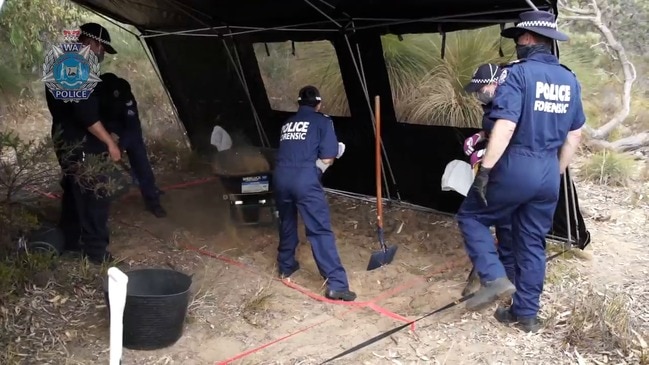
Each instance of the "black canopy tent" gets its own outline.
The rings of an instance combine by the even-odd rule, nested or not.
[[[179,0],[71,0],[100,14],[137,28],[156,65],[192,147],[199,151],[208,149],[211,130],[216,123],[229,131],[240,131],[258,146],[276,147],[281,123],[290,113],[272,110],[253,48],[254,43],[264,42],[328,40],[335,50],[352,117],[333,117],[337,135],[347,146],[346,155],[325,175],[324,184],[330,188],[372,196],[374,189],[374,165],[373,160],[374,124],[371,99],[378,94],[382,101],[381,115],[383,123],[384,181],[387,198],[402,200],[443,212],[456,212],[463,199],[458,193],[441,191],[440,183],[446,164],[455,159],[463,159],[461,140],[476,130],[399,123],[395,115],[389,79],[383,56],[381,34],[443,33],[514,22],[519,13],[531,9],[527,0],[286,0],[279,1]],[[555,226],[551,234],[553,238],[585,245],[588,234],[579,210],[573,182],[566,182],[555,218]],[[535,0],[537,9],[557,12],[556,0]]]

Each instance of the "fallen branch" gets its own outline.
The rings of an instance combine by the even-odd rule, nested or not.
[[[606,149],[615,151],[620,152],[629,152],[637,150],[641,148],[649,146],[649,132],[645,132],[637,134],[628,137],[617,140],[613,142],[609,142],[604,140],[592,139],[587,142],[587,146],[593,149],[598,150],[602,150]]]

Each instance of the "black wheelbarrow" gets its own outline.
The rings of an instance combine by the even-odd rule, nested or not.
[[[235,148],[217,153],[213,161],[213,173],[219,178],[224,189],[223,199],[229,201],[230,215],[231,221],[238,225],[265,225],[277,223],[277,216],[272,189],[272,171],[274,164],[276,149],[245,147],[243,148]],[[261,214],[266,211],[267,219],[263,219]]]

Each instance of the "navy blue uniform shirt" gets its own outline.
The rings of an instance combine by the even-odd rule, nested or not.
[[[46,99],[49,110],[52,116],[52,135],[54,135],[60,127],[59,143],[64,143],[70,145],[79,145],[85,136],[86,140],[80,147],[79,152],[100,154],[99,153],[107,152],[107,146],[87,129],[100,120],[99,105],[99,98],[96,92],[91,93],[90,97],[77,103],[71,102],[66,103],[53,97],[50,91],[46,87]],[[62,148],[58,144],[57,149]]]
[[[487,136],[490,134],[495,124],[495,120],[494,120],[490,118],[490,114],[492,107],[492,103],[488,103],[490,104],[482,105],[483,110],[482,127],[483,131],[485,131]]]
[[[276,158],[276,162],[277,166],[289,167],[301,167],[314,168],[317,159],[335,158],[338,153],[338,143],[331,118],[321,113],[315,111],[315,108],[308,106],[300,106],[296,114],[287,119],[284,123],[281,128],[279,147]]]
[[[508,65],[503,71],[498,81],[499,85],[496,91],[489,117],[495,121],[499,119],[505,119],[516,123],[516,128],[510,142],[510,147],[521,147],[534,151],[546,151],[559,149],[563,144],[569,131],[576,130],[583,126],[586,120],[581,99],[581,87],[574,74],[569,70],[560,64],[558,59],[554,55],[542,53],[536,53],[525,59]]]
[[[116,134],[120,137],[119,144],[121,148],[127,148],[142,134],[137,104],[129,83],[121,77],[113,81],[112,79],[105,83],[100,90],[99,94],[101,99],[100,113],[103,123],[108,131]]]

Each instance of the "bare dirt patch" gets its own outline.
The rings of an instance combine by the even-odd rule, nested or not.
[[[143,267],[169,267],[194,275],[193,294],[183,336],[174,346],[155,351],[125,351],[124,364],[213,364],[276,341],[267,347],[237,360],[232,364],[316,364],[403,322],[361,305],[333,304],[313,299],[322,293],[325,284],[317,271],[308,242],[301,226],[298,256],[302,269],[292,277],[292,282],[307,292],[297,290],[276,279],[277,232],[275,227],[234,227],[219,181],[168,191],[162,198],[169,217],[159,219],[144,211],[138,192],[114,206],[111,219],[112,251],[123,260],[124,270]],[[365,270],[371,251],[378,249],[375,225],[375,204],[331,195],[329,201],[340,254],[347,270],[352,288],[358,293],[357,303],[371,302],[399,316],[413,319],[459,298],[469,267],[453,217],[418,212],[394,206],[388,207],[384,214],[387,241],[400,247],[392,265],[370,272]],[[543,314],[549,321],[548,327],[538,335],[527,335],[500,325],[492,318],[493,307],[480,313],[466,313],[461,305],[420,322],[415,332],[403,331],[334,362],[338,364],[388,364],[575,363],[589,350],[566,348],[562,336],[562,306],[556,296],[567,296],[566,282],[573,282],[580,277],[572,271],[592,272],[596,261],[566,256],[550,263],[543,302]],[[83,364],[105,362],[108,356],[108,316],[99,282],[101,271],[90,269],[83,293],[70,292],[67,302],[49,301],[65,289],[50,292],[39,308],[71,320],[57,329],[58,342],[13,358],[15,363],[58,363]],[[604,258],[614,241],[599,232],[600,223],[590,219],[586,222],[594,235],[594,246]],[[235,260],[236,264],[186,250],[187,244]],[[77,261],[67,259],[59,270],[66,272],[79,265]],[[621,254],[615,268],[625,268],[627,256]],[[83,307],[73,306],[72,297],[85,299]],[[39,309],[29,318],[42,316]],[[21,344],[14,336],[12,344]]]

